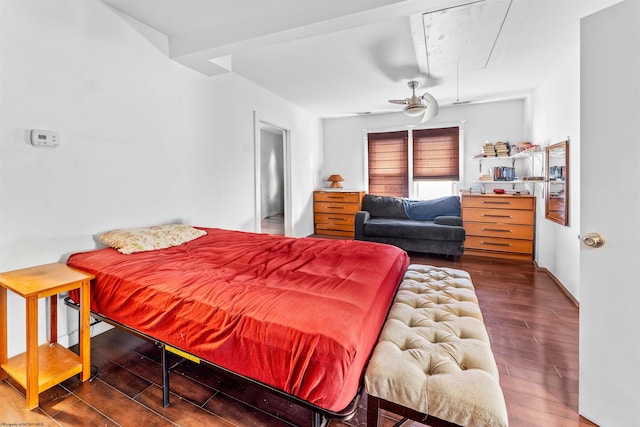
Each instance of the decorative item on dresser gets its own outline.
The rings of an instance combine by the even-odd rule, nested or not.
[[[342,188],[342,184],[340,183],[344,181],[344,178],[339,174],[331,174],[327,180],[329,182],[331,182],[330,187],[331,188]]]
[[[535,212],[535,196],[517,196],[502,194],[471,195],[465,194],[462,197],[462,212],[463,226],[466,232],[466,236],[464,254],[512,259],[533,260]]]
[[[314,191],[314,222],[315,234],[322,235],[329,235],[347,237],[354,237],[354,232],[355,214],[361,207],[364,191],[328,190]]]

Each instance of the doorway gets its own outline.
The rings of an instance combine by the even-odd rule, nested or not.
[[[258,232],[277,235],[286,235],[287,210],[286,195],[286,150],[288,134],[286,130],[263,121],[257,121],[256,144],[256,227]]]

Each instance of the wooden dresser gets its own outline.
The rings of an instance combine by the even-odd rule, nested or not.
[[[492,257],[526,260],[533,260],[535,227],[535,212],[536,200],[535,196],[517,196],[492,194],[476,195],[464,194],[462,198],[462,214],[463,224],[466,234],[464,254]]]
[[[326,191],[314,191],[314,218],[315,234],[348,237],[354,237],[354,228],[355,214],[361,207],[364,191]]]

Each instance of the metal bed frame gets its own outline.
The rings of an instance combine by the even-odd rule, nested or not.
[[[103,322],[143,339],[153,343],[161,349],[162,382],[163,407],[168,407],[170,403],[170,372],[186,360],[203,365],[234,380],[253,384],[266,392],[273,394],[287,401],[312,411],[312,427],[323,427],[328,425],[330,419],[335,419],[345,421],[353,417],[358,407],[358,403],[362,394],[363,385],[361,384],[355,397],[346,408],[338,412],[329,411],[293,395],[248,377],[239,374],[180,349],[159,340],[97,313],[90,311],[91,316],[99,322]],[[64,304],[78,311],[78,317],[80,305],[69,297],[65,297]],[[182,358],[180,362],[169,367],[169,352]]]

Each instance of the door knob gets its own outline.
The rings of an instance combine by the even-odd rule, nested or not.
[[[597,233],[590,233],[585,236],[584,236],[583,240],[584,244],[590,247],[596,248],[601,247],[604,243],[604,237]]]

